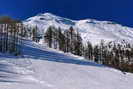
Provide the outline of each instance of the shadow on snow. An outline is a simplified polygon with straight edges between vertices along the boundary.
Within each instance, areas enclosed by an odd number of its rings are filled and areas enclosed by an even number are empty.
[[[51,51],[46,49],[47,50],[43,50],[35,47],[35,48],[31,46],[25,45],[23,48],[23,55],[25,56],[15,57],[9,55],[7,56],[1,54],[0,57],[2,59],[7,58],[13,60],[13,59],[24,58],[29,58],[29,59],[31,58],[37,60],[42,60],[55,62],[64,63],[75,64],[79,65],[92,66],[101,67],[105,67],[102,65],[94,63],[90,62],[89,62],[82,60],[78,60],[75,58],[68,56],[64,54],[59,53]],[[10,66],[11,65],[7,64],[0,63],[0,82],[13,82],[11,83],[20,82],[18,81],[11,80],[9,79],[14,77],[12,76],[6,76],[9,74],[14,75],[18,74],[12,71],[9,70]],[[7,73],[7,75],[2,74],[4,73]]]
[[[65,63],[74,64],[81,65],[92,66],[103,67],[103,65],[90,62],[82,60],[77,60],[76,58],[68,56],[64,54],[59,53],[51,51],[46,49],[47,50],[42,50],[38,48],[27,45],[24,45],[23,48],[23,52],[21,53],[25,56],[16,57],[10,56],[6,56],[0,55],[0,57],[4,59],[5,58],[17,59],[18,58],[29,58],[43,60],[55,62]]]
[[[13,70],[9,70],[10,65],[6,64],[0,63],[0,82],[16,82],[18,81],[9,80],[14,76],[8,76],[8,74],[18,74],[16,73],[11,71]]]
[[[78,60],[75,58],[68,56],[64,54],[59,53],[47,50],[43,50],[36,48],[35,48],[28,46],[24,46],[24,50],[25,49],[23,52],[27,59],[28,58],[37,59],[50,61],[63,63],[67,63],[81,65],[95,66],[99,67],[103,67],[103,65],[98,64],[90,62],[89,62],[82,60]]]

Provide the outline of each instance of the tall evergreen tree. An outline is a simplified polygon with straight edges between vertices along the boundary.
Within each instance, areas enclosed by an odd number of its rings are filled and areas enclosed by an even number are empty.
[[[53,28],[54,27],[50,26],[45,33],[45,40],[48,44],[49,47],[52,48],[52,44],[53,38],[52,40],[53,34]]]
[[[61,30],[61,28],[59,28],[58,31],[58,36],[59,48],[60,50],[65,51],[65,37]]]

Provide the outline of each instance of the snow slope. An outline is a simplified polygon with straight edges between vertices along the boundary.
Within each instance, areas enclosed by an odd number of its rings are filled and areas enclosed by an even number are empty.
[[[59,27],[63,28],[65,30],[69,28],[71,26],[72,26],[77,30],[79,31],[82,37],[84,42],[88,41],[88,40],[94,44],[96,44],[100,42],[101,40],[110,41],[118,41],[125,40],[131,42],[133,41],[133,28],[128,27],[124,26],[121,25],[113,22],[107,21],[99,21],[91,19],[81,20],[77,21],[79,20],[72,20],[65,18],[54,15],[50,13],[45,13],[43,14],[39,14],[33,17],[29,18],[26,20],[24,22],[25,25],[37,26],[39,29],[40,33],[44,33],[47,29],[50,26],[54,26],[58,28]]]
[[[31,41],[27,40],[24,45],[23,50],[24,55],[21,57],[14,57],[10,55],[6,54],[0,54],[0,89],[133,89],[133,74],[129,73],[124,74],[120,71],[112,68],[106,67],[102,65],[98,65],[98,64],[86,61],[81,57],[75,56],[69,54],[65,54],[59,51],[47,48],[45,45],[40,45]]]

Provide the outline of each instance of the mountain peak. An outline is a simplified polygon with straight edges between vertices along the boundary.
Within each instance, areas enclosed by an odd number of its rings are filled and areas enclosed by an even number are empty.
[[[71,25],[72,26],[79,31],[84,42],[85,42],[89,41],[93,43],[93,44],[98,43],[102,40],[109,41],[116,41],[121,40],[125,39],[123,40],[128,40],[132,42],[133,40],[133,28],[128,28],[130,27],[123,26],[114,22],[108,21],[99,21],[94,19],[90,19],[78,20],[80,21],[76,20],[73,20],[58,16],[51,13],[41,13],[37,15],[28,19],[25,22],[24,20],[24,24],[28,25],[37,26],[39,28],[39,32],[43,34],[45,31],[46,33],[47,28],[50,26],[55,26],[57,28],[59,27],[63,29],[64,30],[69,29]]]
[[[37,16],[50,17],[55,17],[53,18],[58,17],[60,17],[54,14],[50,13],[46,12],[48,13],[41,13],[37,14]]]
[[[55,16],[57,15],[51,13],[47,12],[48,13],[43,13],[43,15]]]

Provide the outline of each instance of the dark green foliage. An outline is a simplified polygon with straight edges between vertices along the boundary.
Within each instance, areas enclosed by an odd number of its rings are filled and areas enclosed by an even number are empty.
[[[65,44],[66,46],[65,42],[65,38],[66,38],[62,32],[61,33],[61,28],[58,29],[58,34],[57,32],[58,36],[57,40],[59,44],[59,50],[64,51],[65,51]]]
[[[32,40],[36,42],[39,42],[40,38],[38,32],[38,28],[36,27],[38,26],[34,27],[33,26],[31,34],[32,36]]]
[[[85,58],[92,60],[90,59],[93,59],[93,54],[92,56],[93,52],[93,48],[92,45],[88,40],[87,45],[85,49],[85,56],[84,54]],[[94,52],[96,52],[95,50]]]
[[[61,28],[56,29],[55,27],[50,26],[47,30],[45,34],[45,42],[49,44],[47,45],[51,48],[53,48],[57,49],[57,48],[62,51],[66,52],[70,52],[74,54],[82,56],[82,38],[81,38],[79,33],[74,30],[73,27],[70,27],[70,29],[65,31],[64,33],[63,33]]]
[[[78,31],[77,31],[72,27],[71,27],[63,32],[61,31],[64,31],[60,28],[56,29],[55,27],[49,27],[46,33],[45,34],[45,42],[49,44],[47,45],[52,48],[58,49],[64,52],[69,52],[76,55],[83,56],[87,59],[94,62],[101,64],[102,64],[116,68],[122,70],[120,71],[133,72],[133,45],[127,44],[121,44],[117,43],[109,42],[105,44],[104,40],[101,40],[100,44],[94,46],[88,41],[86,45],[83,45],[81,36],[80,35]]]
[[[79,32],[77,32],[75,41],[74,42],[74,54],[77,55],[82,56],[82,46],[83,48],[82,42],[82,38],[80,36]]]
[[[53,32],[54,27],[50,26],[47,30],[45,34],[45,38],[44,36],[46,42],[47,42],[49,47],[52,48],[52,44],[54,31]]]

